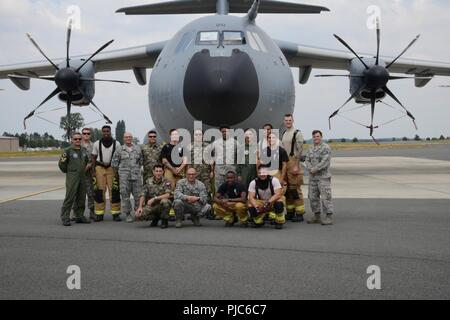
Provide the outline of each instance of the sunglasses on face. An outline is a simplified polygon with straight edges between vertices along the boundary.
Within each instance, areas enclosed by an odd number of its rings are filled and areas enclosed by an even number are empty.
[[[83,139],[79,138],[75,138],[72,140],[77,141],[81,141]]]
[[[86,133],[81,133],[84,135],[92,135],[90,133],[84,132]]]
[[[154,136],[149,136],[149,139],[156,139],[158,137]]]

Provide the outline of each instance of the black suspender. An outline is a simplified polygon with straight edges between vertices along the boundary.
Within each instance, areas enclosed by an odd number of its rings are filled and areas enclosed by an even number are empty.
[[[272,196],[275,194],[274,188],[272,182],[273,177],[271,176],[268,177],[269,181],[269,185]],[[259,201],[260,195],[259,197],[259,192],[258,183],[259,179],[258,177],[255,181],[255,185],[256,197]]]
[[[100,140],[99,143],[99,153],[100,161],[102,165],[104,164],[103,159],[103,155],[102,146],[103,148],[102,140]],[[116,150],[116,142],[113,138],[113,150],[111,156],[111,161],[113,157]]]

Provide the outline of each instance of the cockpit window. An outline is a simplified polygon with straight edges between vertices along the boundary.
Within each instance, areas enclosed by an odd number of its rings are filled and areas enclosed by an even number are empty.
[[[241,45],[245,44],[245,38],[243,32],[237,31],[224,31],[223,34],[223,44],[226,45]]]
[[[217,31],[203,31],[199,33],[198,40],[198,44],[203,44],[218,45],[219,43],[219,32]]]
[[[202,31],[198,33],[197,40],[197,45],[242,45],[246,44],[246,41],[244,33],[240,31]]]

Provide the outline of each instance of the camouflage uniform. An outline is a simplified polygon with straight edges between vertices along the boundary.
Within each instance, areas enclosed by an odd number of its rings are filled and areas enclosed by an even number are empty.
[[[174,196],[175,200],[173,205],[176,215],[177,220],[181,220],[184,218],[184,214],[187,213],[191,214],[191,217],[198,217],[204,215],[211,210],[211,206],[207,203],[208,199],[205,185],[197,179],[194,183],[190,183],[187,179],[183,179],[177,182]],[[186,200],[188,196],[193,196],[201,198],[197,203],[193,204],[188,203]]]
[[[237,171],[237,175],[241,178],[241,182],[245,187],[247,191],[250,184],[257,176],[257,167],[255,163],[251,163],[249,162],[257,159],[256,148],[252,148],[247,143],[244,147],[245,149],[244,153],[245,159],[244,159],[244,164],[238,164],[236,169]]]
[[[143,158],[143,180],[145,184],[153,175],[153,166],[160,163],[160,158],[162,147],[160,144],[156,143],[151,145],[149,144],[142,145],[141,147]]]
[[[143,160],[142,154],[140,146],[133,145],[130,147],[131,151],[129,151],[127,146],[123,144],[115,153],[111,165],[114,169],[118,171],[120,185],[121,201],[121,211],[128,216],[131,214],[132,207],[131,206],[130,195],[133,194],[135,205],[135,209],[137,209],[139,205],[139,200],[142,190],[142,182],[141,167]]]
[[[205,186],[208,194],[208,202],[211,201],[212,195],[212,178],[211,180],[212,167],[210,164],[206,164],[203,158],[203,153],[206,148],[208,148],[208,144],[203,142],[201,146],[199,144],[195,143],[190,146],[190,150],[191,158],[189,168],[194,168],[197,172],[197,179],[202,182]],[[202,164],[199,164],[201,160]]]
[[[81,149],[77,149],[70,147],[64,151],[59,160],[58,165],[61,171],[66,174],[66,194],[61,211],[61,218],[64,223],[70,220],[70,212],[73,206],[76,219],[84,218],[86,192],[85,177],[85,169],[89,162],[89,157],[86,149],[81,146]]]
[[[305,164],[308,171],[314,169],[318,171],[316,175],[309,175],[309,197],[312,210],[314,214],[321,214],[321,208],[322,206],[326,214],[334,214],[334,206],[332,201],[331,182],[330,163],[331,165],[331,149],[325,142],[320,145],[318,146],[312,146],[309,150],[306,156],[306,160]]]
[[[141,220],[148,221],[152,221],[156,219],[169,220],[169,212],[172,206],[172,202],[168,199],[161,200],[160,202],[156,202],[150,207],[147,203],[150,199],[166,194],[172,195],[173,191],[171,187],[171,182],[163,177],[158,181],[152,176],[147,182],[143,188],[141,195],[145,200],[145,205],[142,216]]]
[[[208,150],[213,149],[211,153],[208,151],[208,154],[214,154],[215,164],[215,190],[218,190],[221,185],[226,182],[226,173],[230,171],[236,172],[237,147],[237,142],[234,138],[230,138],[225,141],[222,139],[216,141],[210,145]]]
[[[86,184],[86,189],[88,204],[88,208],[90,212],[90,216],[91,218],[95,217],[95,209],[94,194],[92,180],[92,172],[90,169],[86,174],[85,180]],[[90,142],[86,144],[82,142],[82,146],[88,151],[89,158],[89,162],[91,162],[91,156],[93,148],[93,144],[94,143]]]

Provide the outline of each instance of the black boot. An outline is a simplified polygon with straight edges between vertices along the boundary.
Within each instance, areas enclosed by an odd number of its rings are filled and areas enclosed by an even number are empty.
[[[90,224],[91,222],[83,216],[84,217],[78,218],[76,219],[76,223],[79,224]]]
[[[162,229],[167,229],[169,226],[168,220],[164,219],[164,221],[163,219],[160,227]]]
[[[292,221],[293,217],[294,217],[294,213],[290,212],[289,211],[286,215],[286,220],[291,221]]]
[[[295,214],[292,219],[292,222],[303,222],[304,220],[304,218],[302,214]]]
[[[96,215],[95,219],[93,220],[96,222],[102,222],[104,220],[104,216],[102,215]]]
[[[113,215],[113,221],[116,222],[121,222],[122,220],[119,214],[115,215]]]
[[[62,222],[63,226],[67,227],[71,226],[71,224],[70,220],[66,220]]]
[[[153,219],[150,225],[150,227],[157,227],[159,220],[160,219]]]

